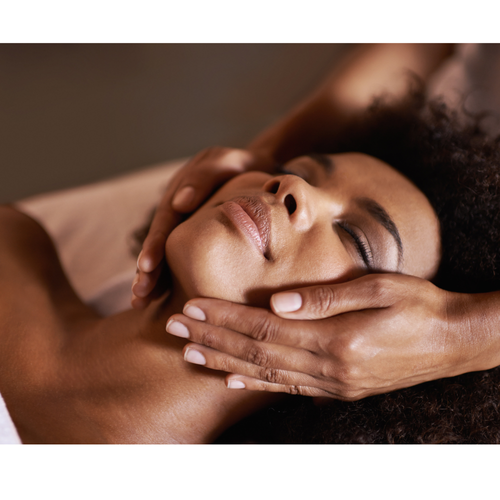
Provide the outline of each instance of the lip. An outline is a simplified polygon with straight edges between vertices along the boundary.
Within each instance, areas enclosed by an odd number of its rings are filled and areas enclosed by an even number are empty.
[[[264,256],[267,259],[270,236],[271,220],[270,207],[258,197],[245,196],[235,198],[222,204],[221,208],[230,219],[254,245]]]

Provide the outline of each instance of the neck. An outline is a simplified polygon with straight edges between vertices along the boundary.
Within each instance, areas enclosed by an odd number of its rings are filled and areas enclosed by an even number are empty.
[[[10,409],[23,442],[57,443],[68,442],[155,443],[162,442],[211,443],[227,428],[246,416],[274,401],[277,396],[271,393],[230,390],[225,387],[224,380],[225,374],[184,362],[181,351],[187,341],[169,335],[164,331],[168,316],[181,311],[187,297],[176,288],[171,294],[153,303],[144,311],[131,310],[106,318],[84,317],[79,321],[71,320],[71,327],[64,332],[65,341],[51,349],[54,354],[43,363],[50,364],[50,370],[28,397],[17,398],[23,407]],[[33,377],[42,377],[38,371]],[[26,358],[26,350],[21,354]]]
[[[282,395],[253,391],[231,390],[226,388],[224,381],[226,373],[208,369],[202,366],[189,364],[182,359],[182,348],[190,341],[171,336],[165,332],[165,326],[171,315],[181,313],[185,304],[191,297],[184,292],[178,283],[174,282],[171,293],[152,303],[144,313],[143,317],[149,330],[156,332],[161,336],[161,342],[173,347],[172,371],[176,378],[176,397],[171,399],[170,404],[175,406],[176,436],[177,441],[203,443],[211,442],[227,428],[245,417],[283,397]],[[180,396],[177,391],[180,387],[184,391]]]

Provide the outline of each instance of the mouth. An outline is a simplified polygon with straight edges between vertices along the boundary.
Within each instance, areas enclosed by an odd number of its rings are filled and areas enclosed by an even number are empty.
[[[269,248],[271,221],[270,207],[266,204],[258,197],[243,196],[235,198],[222,204],[221,208],[230,219],[236,226],[264,256],[269,261]]]

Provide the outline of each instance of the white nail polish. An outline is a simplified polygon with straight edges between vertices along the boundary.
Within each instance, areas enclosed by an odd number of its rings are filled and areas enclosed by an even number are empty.
[[[189,331],[187,327],[178,321],[172,320],[167,323],[166,327],[166,331],[171,334],[178,337],[185,338],[189,338]]]
[[[206,317],[203,311],[199,308],[193,305],[188,305],[183,309],[183,314],[193,319],[201,321],[205,321]]]
[[[232,389],[243,389],[246,387],[244,383],[242,381],[238,380],[229,380],[227,384],[227,388]]]
[[[298,293],[292,292],[290,293],[280,293],[273,296],[271,300],[275,310],[278,312],[293,312],[298,310],[302,305],[302,296]]]
[[[206,360],[205,358],[200,352],[190,348],[188,348],[185,353],[184,359],[188,362],[195,364],[201,365],[205,365],[206,364]]]

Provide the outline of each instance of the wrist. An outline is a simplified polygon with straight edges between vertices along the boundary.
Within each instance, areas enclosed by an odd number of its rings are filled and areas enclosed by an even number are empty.
[[[500,292],[478,294],[468,294],[450,293],[448,300],[448,324],[449,332],[455,337],[458,353],[460,371],[456,374],[490,369],[500,365]]]

